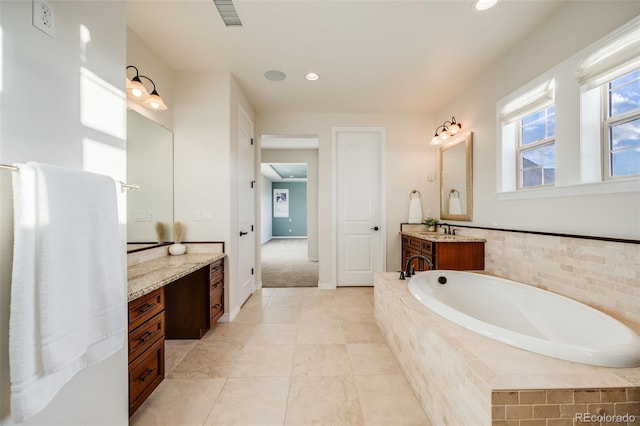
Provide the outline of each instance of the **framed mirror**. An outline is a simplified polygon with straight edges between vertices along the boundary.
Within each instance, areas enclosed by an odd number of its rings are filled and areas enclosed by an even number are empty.
[[[472,183],[473,177],[472,166],[473,162],[472,155],[472,132],[468,133],[454,139],[451,143],[440,147],[439,155],[440,173],[440,218],[447,220],[472,221],[472,200],[473,190]]]
[[[134,251],[141,248],[146,248],[159,244],[156,228],[158,221],[164,224],[166,238],[162,242],[172,242],[172,226],[174,219],[173,192],[173,134],[170,130],[130,109],[127,112],[127,181],[139,185],[140,189],[127,191],[127,240],[128,251]]]

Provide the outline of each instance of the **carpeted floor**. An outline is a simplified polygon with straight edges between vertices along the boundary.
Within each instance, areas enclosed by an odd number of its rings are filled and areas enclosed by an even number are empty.
[[[318,284],[318,263],[307,261],[307,238],[284,238],[282,239],[273,239],[262,245],[262,283],[263,287],[316,287]]]

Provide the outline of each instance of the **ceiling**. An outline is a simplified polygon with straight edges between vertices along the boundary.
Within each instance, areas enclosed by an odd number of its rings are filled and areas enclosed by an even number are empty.
[[[227,70],[234,75],[257,112],[289,112],[428,113],[436,111],[447,102],[565,2],[558,0],[502,0],[492,9],[480,13],[472,9],[473,0],[234,0],[243,28],[225,28],[212,0],[128,0],[128,25],[144,42],[157,55],[173,70]],[[284,81],[267,81],[263,74],[269,70],[281,70],[288,76]],[[311,71],[318,73],[321,79],[314,82],[305,81],[304,75]]]
[[[261,174],[272,182],[295,181],[307,181],[307,164],[299,163],[261,163]]]

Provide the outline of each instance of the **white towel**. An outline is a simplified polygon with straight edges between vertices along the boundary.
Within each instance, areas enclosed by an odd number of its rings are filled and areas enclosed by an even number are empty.
[[[461,214],[461,208],[460,199],[458,198],[449,198],[449,214]]]
[[[14,419],[25,419],[36,414],[46,406],[65,383],[81,370],[105,359],[124,346],[126,339],[126,287],[125,250],[121,243],[115,180],[105,176],[31,162],[19,165],[13,179],[15,234],[10,311],[9,356],[11,387],[11,414]]]
[[[409,208],[408,223],[413,223],[417,224],[422,223],[423,218],[420,198],[411,198]]]

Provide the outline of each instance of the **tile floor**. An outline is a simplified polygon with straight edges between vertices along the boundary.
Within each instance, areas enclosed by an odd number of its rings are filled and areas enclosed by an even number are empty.
[[[130,425],[242,425],[381,425],[390,426],[429,425],[426,416],[374,322],[373,287],[320,290],[316,288],[272,288],[259,290],[247,301],[234,323],[219,323],[199,341],[166,341],[166,378],[130,420]]]

